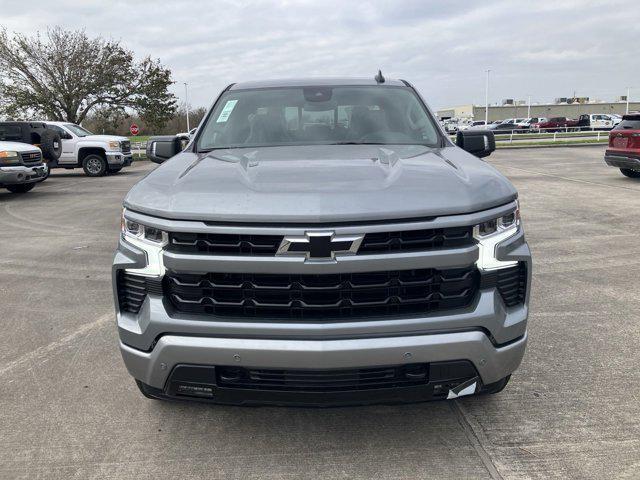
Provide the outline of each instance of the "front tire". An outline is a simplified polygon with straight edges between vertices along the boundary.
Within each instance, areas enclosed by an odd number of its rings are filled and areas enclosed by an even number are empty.
[[[83,169],[86,175],[90,177],[98,177],[103,176],[107,172],[108,166],[106,159],[99,155],[95,154],[90,154],[85,157],[83,161]]]
[[[620,168],[621,173],[625,176],[631,178],[640,178],[640,171],[623,168]]]
[[[26,193],[33,189],[35,187],[35,183],[26,183],[28,184],[23,184],[9,185],[5,187],[11,192],[14,193]]]

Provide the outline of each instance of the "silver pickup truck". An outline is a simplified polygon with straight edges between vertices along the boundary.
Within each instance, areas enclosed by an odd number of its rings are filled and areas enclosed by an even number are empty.
[[[521,362],[527,340],[528,303],[531,280],[531,259],[520,219],[517,191],[505,177],[481,159],[496,148],[491,131],[460,131],[455,145],[444,133],[419,93],[407,81],[386,79],[380,74],[370,79],[318,79],[232,84],[221,93],[184,152],[177,137],[156,137],[149,142],[148,155],[162,165],[133,187],[124,200],[121,236],[112,267],[121,354],[144,396],[159,399],[188,399],[227,404],[330,405],[422,401],[501,391]]]

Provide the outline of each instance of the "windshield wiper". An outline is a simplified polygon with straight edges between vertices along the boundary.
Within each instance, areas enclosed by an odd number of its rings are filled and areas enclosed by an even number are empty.
[[[396,142],[398,143],[390,142],[368,142],[346,141],[341,142],[334,142],[327,145],[390,145],[388,146],[397,145],[405,145],[414,146],[412,145],[418,146],[416,145],[427,147],[434,147],[431,145],[420,143],[410,143]]]
[[[334,142],[327,145],[384,145],[387,143],[379,142],[368,142],[348,141],[342,141],[338,142]]]

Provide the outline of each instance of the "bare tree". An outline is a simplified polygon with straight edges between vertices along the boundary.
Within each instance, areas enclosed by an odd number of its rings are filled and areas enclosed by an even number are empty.
[[[114,115],[112,111],[97,109],[89,114],[83,124],[83,126],[92,132],[121,135],[125,136],[129,135],[129,126],[133,123],[138,124],[141,136],[152,135],[169,135],[179,133],[186,132],[186,109],[182,104],[172,117],[166,123],[163,127],[159,128],[156,126],[148,124],[145,120],[134,114],[130,115]],[[190,122],[192,127],[197,126],[205,115],[207,111],[205,107],[196,107],[190,106]]]
[[[92,110],[111,111],[112,116],[124,114],[126,110],[136,111],[148,124],[160,128],[174,115],[177,105],[175,96],[167,91],[172,82],[170,70],[164,67],[159,61],[147,57],[136,63],[133,54],[117,41],[100,38],[89,38],[84,31],[68,31],[57,27],[48,30],[44,36],[38,34],[31,38],[15,32],[11,37],[4,29],[0,31],[0,98],[4,113],[11,116],[24,116],[43,115],[48,119],[81,123]]]

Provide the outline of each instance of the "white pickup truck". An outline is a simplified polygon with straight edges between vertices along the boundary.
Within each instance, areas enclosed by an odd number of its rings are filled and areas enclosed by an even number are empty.
[[[0,188],[5,188],[14,193],[25,193],[31,190],[38,183],[46,179],[48,171],[48,167],[43,161],[42,152],[38,147],[24,143],[4,141],[0,141]]]
[[[67,122],[42,121],[50,128],[60,135],[62,146],[62,153],[57,161],[48,163],[50,168],[63,168],[70,169],[82,167],[88,176],[96,177],[111,173],[119,172],[123,167],[131,165],[132,158],[130,141],[125,137],[109,135],[95,135],[79,125]]]

